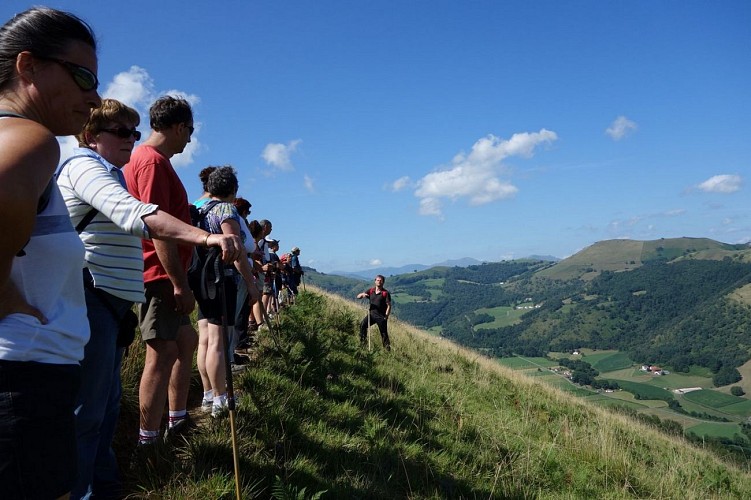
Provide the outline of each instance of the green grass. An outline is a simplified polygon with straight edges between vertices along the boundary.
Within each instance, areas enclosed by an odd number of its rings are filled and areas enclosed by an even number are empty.
[[[235,417],[243,498],[398,498],[421,499],[456,498],[689,498],[744,498],[751,495],[751,477],[747,471],[723,462],[714,455],[598,406],[600,396],[565,382],[566,390],[589,397],[577,398],[537,380],[548,377],[528,377],[480,355],[398,322],[389,322],[394,350],[388,354],[377,344],[371,352],[360,347],[356,336],[359,306],[316,291],[309,285],[294,307],[284,313],[280,332],[262,334],[255,363],[235,381],[242,394]],[[229,420],[207,421],[184,442],[159,448],[162,459],[153,468],[142,465],[125,469],[129,498],[233,498],[234,482]],[[119,443],[133,443],[137,425],[137,391],[140,351],[135,345],[123,368],[126,385]],[[201,397],[198,383],[192,387],[192,405]]]
[[[697,436],[717,437],[721,438],[732,439],[737,435],[741,434],[740,428],[737,424],[719,423],[711,423],[707,422],[705,423],[701,423],[687,428],[687,432],[691,432]]]
[[[622,380],[614,380],[622,389],[631,393],[639,399],[643,399],[650,400],[650,399],[667,401],[675,398],[672,393],[664,389],[647,384]]]
[[[481,308],[473,311],[478,314],[488,314],[494,317],[494,320],[490,322],[477,324],[474,328],[479,330],[484,329],[499,328],[516,324],[520,322],[523,315],[528,311],[507,306],[497,306],[499,307],[487,308]]]
[[[743,401],[734,404],[730,404],[722,407],[721,410],[725,413],[733,415],[737,415],[747,417],[751,414],[751,400],[744,399]]]
[[[502,365],[517,370],[542,367],[548,368],[553,366],[557,366],[557,364],[543,357],[531,357],[513,356],[515,357],[501,358],[497,358],[497,362]]]
[[[606,356],[595,362],[592,366],[602,373],[612,372],[618,370],[628,368],[634,365],[633,361],[628,356],[626,353],[619,352]]]
[[[710,390],[701,390],[687,393],[682,396],[686,399],[701,405],[714,408],[721,408],[730,405],[746,402],[749,401],[742,398]]]

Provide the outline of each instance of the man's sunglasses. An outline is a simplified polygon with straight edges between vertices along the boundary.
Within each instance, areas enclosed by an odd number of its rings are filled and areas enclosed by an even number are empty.
[[[141,139],[141,132],[135,129],[136,128],[131,129],[124,127],[120,127],[116,128],[108,129],[103,129],[100,131],[109,133],[115,135],[119,138],[126,139],[133,136],[137,142]]]
[[[96,90],[99,85],[98,77],[92,71],[87,68],[59,58],[34,55],[39,59],[53,61],[65,67],[68,71],[79,88],[84,91]]]

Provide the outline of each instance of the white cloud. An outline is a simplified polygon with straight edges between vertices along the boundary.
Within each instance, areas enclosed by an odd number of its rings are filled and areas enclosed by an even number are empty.
[[[405,188],[410,186],[411,180],[409,176],[403,176],[393,182],[390,187],[390,191],[397,192],[402,190]]]
[[[675,209],[664,212],[663,216],[672,217],[681,216],[686,214],[686,209]]]
[[[304,185],[307,190],[312,193],[316,191],[315,190],[314,183],[312,178],[306,174],[305,174],[303,179]]]
[[[742,183],[742,177],[737,175],[722,174],[724,175],[716,175],[701,183],[697,187],[701,190],[706,192],[721,193],[732,193],[740,190]]]
[[[605,131],[613,140],[618,141],[637,130],[637,124],[624,116],[619,116]]]
[[[294,167],[291,161],[291,156],[296,150],[298,145],[302,142],[300,139],[296,139],[285,144],[277,143],[271,143],[266,145],[261,156],[266,163],[279,170],[284,171],[293,171]]]
[[[118,73],[107,86],[105,91],[102,95],[106,98],[116,99],[131,107],[138,109],[142,116],[142,120],[148,127],[148,107],[153,103],[157,96],[153,80],[145,69],[132,65],[129,71]]]
[[[369,261],[369,265],[372,266],[378,266],[382,265],[382,261],[381,260],[376,258]]]
[[[442,215],[442,199],[456,200],[460,198],[466,198],[470,205],[480,205],[514,196],[519,190],[510,181],[500,179],[498,175],[506,173],[502,161],[509,156],[531,157],[537,146],[550,143],[558,139],[556,133],[542,128],[539,132],[514,134],[508,141],[493,135],[489,135],[476,141],[469,154],[459,153],[453,159],[450,167],[427,174],[417,182],[417,188],[414,193],[420,200],[419,214],[438,216]]]
[[[140,129],[147,137],[149,128],[149,108],[157,98],[166,95],[170,95],[183,98],[189,102],[195,113],[195,108],[201,101],[199,96],[176,89],[164,91],[157,91],[153,79],[146,69],[133,65],[126,71],[116,74],[112,81],[108,84],[102,96],[106,98],[116,99],[137,110],[141,118]],[[194,120],[195,131],[185,149],[182,153],[173,156],[170,160],[175,168],[190,165],[193,161],[194,156],[201,150],[202,146],[199,137],[201,125],[200,121]]]

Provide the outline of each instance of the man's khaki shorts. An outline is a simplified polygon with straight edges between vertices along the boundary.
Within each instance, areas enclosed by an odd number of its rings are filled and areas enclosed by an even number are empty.
[[[189,316],[175,311],[174,289],[170,280],[159,280],[145,284],[145,290],[146,302],[139,305],[139,309],[141,336],[144,341],[155,339],[164,340],[176,340],[180,327],[191,325]]]

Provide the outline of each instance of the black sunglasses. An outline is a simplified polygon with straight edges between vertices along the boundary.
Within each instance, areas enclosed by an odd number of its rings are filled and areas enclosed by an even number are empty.
[[[65,67],[68,71],[79,88],[84,91],[96,90],[99,85],[98,77],[92,71],[87,68],[59,58],[34,55],[39,59],[53,61]]]
[[[101,131],[116,135],[118,138],[126,139],[133,136],[137,142],[141,139],[141,132],[135,129],[129,129],[125,127],[117,127],[119,128],[106,129],[102,129]]]
[[[185,126],[189,131],[191,136],[194,132],[194,126],[185,125]]]

